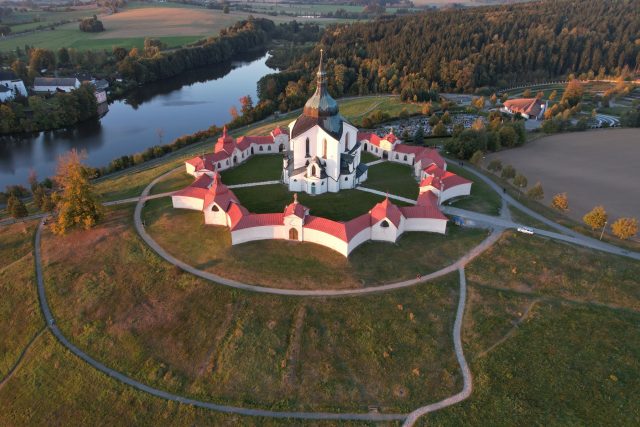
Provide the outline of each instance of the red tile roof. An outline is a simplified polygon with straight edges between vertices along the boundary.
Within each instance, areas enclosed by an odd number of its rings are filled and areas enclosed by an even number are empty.
[[[357,136],[358,142],[365,140],[366,140],[371,144],[379,147],[380,145],[381,139],[377,134],[373,133],[362,132],[358,132]]]
[[[420,206],[437,206],[438,204],[438,197],[434,192],[430,191],[426,191],[419,194],[416,204]]]
[[[424,147],[415,146],[411,146],[404,144],[398,144],[394,147],[394,151],[405,154],[412,154],[416,155],[428,149]]]
[[[459,185],[468,184],[473,181],[468,180],[453,173],[447,171],[441,179],[445,190]]]
[[[298,194],[294,193],[294,202],[286,206],[284,212],[284,217],[291,216],[289,215],[294,215],[304,220],[306,212],[309,209],[297,202],[297,195]]]
[[[233,229],[243,217],[250,214],[248,210],[241,205],[237,203],[231,203],[227,211],[230,221],[230,228]]]
[[[401,220],[401,212],[397,206],[389,201],[388,196],[385,200],[377,204],[372,208],[370,212],[371,218],[371,225],[376,224],[380,221],[384,219],[388,219],[397,227],[399,227]]]
[[[382,138],[393,144],[395,142],[398,140],[396,136],[392,133],[394,132],[391,132],[384,137]]]
[[[421,167],[424,168],[429,164],[434,163],[440,168],[444,169],[446,163],[445,161],[437,150],[429,148],[425,148],[422,152],[416,155],[415,162],[421,161]]]
[[[345,225],[347,237],[350,240],[366,228],[370,227],[371,223],[371,214],[367,213],[352,219],[346,222]]]
[[[345,223],[340,222],[331,220],[326,218],[309,215],[306,219],[305,223],[304,228],[318,231],[323,232],[338,238],[343,241],[348,242],[349,238],[346,231]]]
[[[289,133],[288,129],[286,128],[280,127],[276,127],[271,133],[271,134],[273,137],[284,134],[284,135],[288,135]]]
[[[524,114],[530,115],[537,116],[541,113],[542,109],[541,107],[542,101],[535,98],[521,98],[515,99],[508,100],[504,102],[504,107],[508,109],[513,112],[518,112]]]
[[[264,214],[252,214],[244,215],[232,229],[232,231],[248,228],[254,227],[283,225],[284,219],[283,213],[268,213]]]
[[[428,176],[420,182],[419,186],[422,187],[431,186],[439,190],[441,189],[441,181],[439,177],[435,176]]]
[[[205,174],[199,177],[191,184],[185,188],[173,194],[179,196],[195,198],[199,199],[204,200],[208,192],[208,188],[211,183],[213,179],[209,176]]]
[[[398,208],[400,209],[405,218],[425,218],[434,219],[449,220],[436,206],[422,205],[413,206],[402,207]]]
[[[445,171],[441,168],[434,164],[430,164],[430,165],[423,169],[427,174],[441,178],[445,173]]]

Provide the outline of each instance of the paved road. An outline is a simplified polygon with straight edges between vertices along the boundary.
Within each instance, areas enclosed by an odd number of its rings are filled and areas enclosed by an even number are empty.
[[[627,250],[614,245],[591,238],[568,228],[557,223],[532,210],[504,192],[501,187],[489,178],[476,170],[465,165],[463,168],[477,177],[487,184],[499,194],[501,195],[502,199],[510,205],[563,234],[572,237],[572,240],[565,237],[560,237],[560,234],[554,233],[539,229],[534,230],[544,236],[561,240],[578,245],[587,247],[614,254],[636,259],[640,259],[640,253]],[[518,227],[522,224],[512,223]]]
[[[535,234],[542,236],[593,249],[638,260],[640,260],[640,253],[627,250],[583,235],[567,228],[559,225],[541,216],[513,199],[507,195],[503,195],[503,206],[501,210],[501,216],[497,217],[456,208],[451,206],[441,205],[441,210],[448,215],[454,215],[465,219],[468,225],[483,228],[491,228],[514,229],[526,225],[512,221],[507,207],[505,210],[506,204],[512,204],[517,208],[523,210],[528,214],[533,213],[538,216],[535,218],[539,220],[545,219],[546,224],[555,228],[567,232],[563,234],[529,226],[526,226],[533,230]],[[388,198],[412,204],[416,204],[415,200],[389,194]],[[384,196],[388,194],[381,191],[371,189],[363,187],[357,187],[358,190]],[[499,192],[502,193],[501,187],[495,185]]]

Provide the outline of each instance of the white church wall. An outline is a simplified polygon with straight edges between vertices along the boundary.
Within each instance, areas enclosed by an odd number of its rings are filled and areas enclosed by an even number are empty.
[[[348,254],[348,243],[334,236],[321,231],[312,229],[304,228],[302,236],[303,236],[303,241],[308,242],[315,243],[327,247],[340,253],[345,256],[349,255]]]
[[[397,238],[401,234],[402,226],[402,222],[400,223],[400,227],[396,227],[390,220],[386,219],[371,226],[371,240],[395,242]],[[387,227],[383,227],[382,225],[385,221],[388,225]]]
[[[348,247],[348,253],[350,253],[356,248],[367,241],[371,240],[371,227],[368,227],[363,230],[354,236],[352,238],[349,242]]]
[[[288,238],[288,234],[286,238],[284,233],[288,233],[288,229],[281,225],[277,225],[273,226],[263,226],[253,227],[236,230],[231,232],[232,244],[233,245],[239,244],[251,241],[273,239],[283,239]]]
[[[412,165],[415,156],[412,154],[407,154],[395,152],[390,152],[389,156],[389,160],[393,162],[405,164],[410,165]]]
[[[221,209],[217,204],[214,203],[204,208],[205,224],[219,225],[228,226],[228,218],[226,212]],[[218,209],[217,211],[213,210],[214,206]]]
[[[441,196],[440,201],[441,203],[447,200],[457,197],[466,196],[470,195],[472,183],[467,183],[461,184],[448,189],[444,190]]]
[[[404,232],[412,231],[427,232],[432,232],[436,233],[445,234],[446,230],[447,220],[438,219],[430,218],[408,218],[405,222]]]
[[[183,209],[188,209],[201,211],[203,209],[203,205],[204,201],[201,199],[191,197],[174,195],[172,198],[172,204],[174,208]]]

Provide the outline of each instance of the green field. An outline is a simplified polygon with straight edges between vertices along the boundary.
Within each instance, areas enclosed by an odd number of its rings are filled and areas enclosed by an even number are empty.
[[[214,10],[195,6],[176,3],[133,3],[113,15],[98,15],[106,30],[99,33],[84,33],[79,30],[77,20],[100,13],[96,9],[65,12],[31,12],[16,17],[18,23],[37,17],[44,21],[37,23],[25,23],[15,26],[14,33],[20,29],[35,29],[39,25],[45,25],[65,19],[75,22],[57,26],[53,29],[40,30],[6,39],[0,40],[0,51],[10,51],[26,45],[56,50],[62,47],[73,48],[80,50],[111,50],[114,45],[129,48],[136,47],[141,48],[146,37],[158,38],[170,48],[180,47],[206,37],[217,35],[220,30],[249,17],[250,13],[240,12],[233,12],[225,14],[220,10]],[[256,18],[266,17],[277,23],[291,21],[291,17],[261,15],[253,13]],[[332,21],[320,19],[313,21],[325,24]]]

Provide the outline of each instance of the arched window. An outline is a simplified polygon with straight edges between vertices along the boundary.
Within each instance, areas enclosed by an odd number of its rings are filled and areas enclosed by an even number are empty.
[[[219,210],[218,206],[214,204],[211,209],[212,211],[216,212],[220,211]]]
[[[289,239],[292,240],[298,240],[298,233],[297,229],[293,228],[292,227],[289,231]]]
[[[345,143],[346,151],[350,150],[349,149],[349,133],[346,133],[345,136]]]
[[[327,157],[327,142],[326,137],[324,140],[323,138],[322,157],[326,159]]]
[[[306,152],[306,157],[310,157],[310,142],[308,137],[307,136],[305,144]]]
[[[221,168],[221,164],[222,163],[218,162],[217,167],[220,168]]]
[[[263,146],[260,146],[259,149],[259,151],[263,151]]]
[[[229,163],[229,160],[226,160],[226,164],[228,167]]]
[[[397,153],[395,157],[397,159],[399,159],[399,155]]]
[[[404,161],[407,161],[407,155],[404,155]]]
[[[348,177],[344,177],[346,178],[343,180],[348,181]]]
[[[381,227],[386,228],[390,227],[389,226],[389,224],[387,220],[384,220],[383,222],[382,220]]]
[[[271,146],[268,146],[268,151],[271,151]]]
[[[316,165],[312,166],[311,173],[312,176],[316,176],[316,168],[315,166]]]

